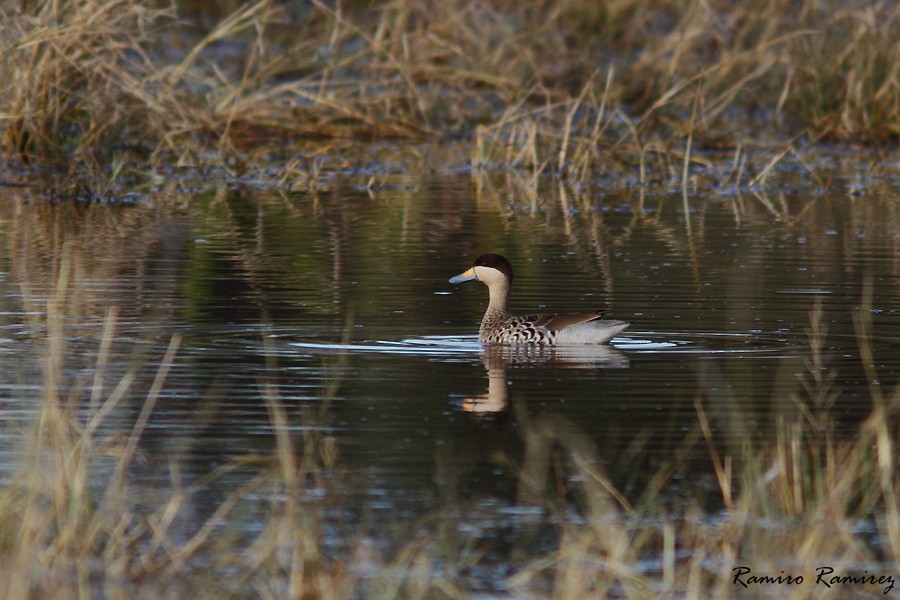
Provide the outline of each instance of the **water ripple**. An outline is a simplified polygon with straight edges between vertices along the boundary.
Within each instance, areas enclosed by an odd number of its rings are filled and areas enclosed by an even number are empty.
[[[649,332],[634,332],[630,335],[616,337],[610,345],[614,350],[642,353],[687,353],[705,355],[778,353],[802,347],[803,341],[781,333],[746,332],[740,333],[680,333],[647,331]],[[488,347],[479,342],[476,335],[452,336],[435,335],[391,340],[374,340],[346,343],[310,342],[289,342],[291,347],[318,352],[349,352],[441,356],[477,355]],[[581,353],[595,346],[575,346],[548,349],[532,348],[532,350],[560,353]]]

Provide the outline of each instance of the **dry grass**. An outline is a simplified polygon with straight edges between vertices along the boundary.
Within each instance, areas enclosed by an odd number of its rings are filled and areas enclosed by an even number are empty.
[[[896,141],[900,130],[900,6],[876,0],[848,5],[827,0],[730,2],[671,0],[620,0],[601,5],[591,2],[487,2],[475,0],[423,3],[398,0],[372,5],[315,3],[301,10],[261,0],[223,16],[201,36],[170,9],[157,9],[118,0],[82,0],[64,3],[49,1],[3,7],[0,22],[0,54],[6,67],[0,77],[0,130],[6,155],[60,167],[102,182],[165,165],[221,164],[235,171],[271,160],[272,151],[287,141],[307,140],[305,152],[315,156],[315,140],[454,137],[473,140],[473,163],[508,168],[519,165],[589,182],[598,172],[629,166],[644,180],[648,169],[667,181],[673,171],[650,160],[658,153],[680,164],[690,135],[697,149],[790,141],[800,136],[868,142]]]
[[[839,435],[829,415],[832,405],[831,373],[822,367],[820,351],[824,331],[819,308],[812,309],[810,319],[811,355],[804,372],[798,373],[797,411],[779,416],[775,437],[761,445],[748,439],[737,455],[719,449],[710,428],[703,391],[697,399],[698,434],[686,436],[686,448],[702,437],[707,442],[725,511],[714,517],[698,505],[688,504],[681,509],[666,508],[659,494],[668,475],[679,469],[680,457],[658,475],[659,489],[652,484],[644,492],[647,498],[633,506],[620,497],[605,474],[589,441],[573,424],[551,417],[529,424],[525,431],[526,455],[532,459],[523,466],[521,486],[532,499],[543,497],[553,480],[564,482],[573,471],[582,483],[567,492],[583,499],[584,523],[563,526],[559,550],[537,559],[510,578],[511,587],[526,596],[537,587],[553,598],[611,597],[644,598],[656,597],[723,598],[762,593],[794,598],[836,598],[851,595],[880,595],[890,583],[827,587],[815,583],[818,568],[828,566],[837,574],[889,576],[896,580],[900,563],[897,434],[900,417],[900,386],[887,393],[876,384],[875,373],[870,370],[872,411],[853,435]],[[755,575],[803,575],[804,585],[770,585],[747,591],[734,581],[734,567],[749,566]],[[871,366],[869,305],[865,301],[854,314],[861,358]],[[862,522],[873,523],[877,548],[863,540],[857,529]]]
[[[36,420],[20,433],[26,450],[14,478],[0,490],[0,563],[0,594],[5,598],[129,597],[133,598],[248,597],[345,598],[356,584],[356,577],[340,563],[327,558],[323,549],[323,514],[330,497],[309,501],[307,492],[310,486],[329,489],[321,474],[336,467],[335,441],[321,434],[321,422],[308,422],[309,430],[298,445],[278,391],[266,382],[260,382],[260,399],[268,407],[276,445],[271,455],[249,455],[230,462],[186,486],[180,481],[177,465],[172,465],[171,487],[163,493],[144,489],[132,479],[138,463],[146,459],[141,440],[172,368],[177,364],[180,336],[173,336],[143,398],[135,398],[138,376],[144,366],[136,364],[116,381],[106,367],[113,362],[118,310],[111,310],[99,339],[95,369],[85,391],[84,380],[65,369],[68,306],[79,285],[77,259],[65,254],[60,260],[58,279],[46,306],[47,347],[43,371],[44,397]],[[242,470],[253,472],[205,517],[192,523],[194,496],[220,480]],[[256,536],[243,535],[234,525],[243,510],[257,511],[255,495],[266,497],[265,520]],[[137,401],[138,410],[131,427],[123,432],[105,423]]]

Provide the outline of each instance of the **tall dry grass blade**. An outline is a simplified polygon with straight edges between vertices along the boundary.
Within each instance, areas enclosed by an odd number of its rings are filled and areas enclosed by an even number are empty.
[[[788,153],[792,152],[792,146],[787,146],[780,152],[771,158],[764,168],[747,184],[752,187],[758,183],[764,185],[771,172],[774,168]]]
[[[176,354],[181,343],[181,334],[175,333],[171,338],[137,419],[130,433],[117,466],[114,484],[111,489],[120,494],[125,481],[128,468],[130,467],[139,443],[162,391],[163,386],[173,365]]]
[[[690,238],[690,230],[691,224],[688,188],[689,184],[691,154],[693,143],[694,129],[696,124],[697,112],[700,99],[700,90],[698,85],[695,94],[691,117],[688,127],[688,133],[685,148],[681,178],[682,197],[685,220]]]
[[[194,68],[201,53],[215,43],[232,36],[254,25],[254,19],[260,13],[268,9],[271,4],[271,0],[259,0],[242,6],[223,20],[201,40],[195,44],[179,63],[173,67],[167,78],[170,86],[181,83],[190,69]]]
[[[873,282],[870,274],[864,281],[860,305],[853,313],[853,321],[860,357],[866,377],[872,402],[872,413],[864,425],[864,430],[875,439],[875,444],[880,488],[886,511],[885,525],[887,529],[887,536],[894,557],[900,559],[900,499],[897,493],[897,451],[894,436],[888,431],[888,423],[896,420],[897,406],[887,402],[876,372],[872,346],[872,324]],[[900,396],[900,392],[896,392],[895,397]]]
[[[734,510],[734,503],[732,485],[732,465],[730,456],[726,456],[723,460],[720,456],[713,437],[711,428],[701,401],[698,395],[694,401],[694,406],[699,421],[700,427],[710,455],[724,505],[730,509]]]
[[[296,459],[296,450],[290,435],[290,430],[287,415],[274,387],[269,383],[260,383],[276,441],[277,463],[280,469],[280,475],[285,484],[286,488],[296,492],[298,485],[298,465]]]
[[[574,101],[566,114],[562,129],[562,138],[558,155],[557,171],[562,175],[568,172],[566,161],[569,142],[572,135],[572,128],[575,117],[583,103],[584,99],[592,85],[595,74],[587,80],[579,95]]]
[[[94,379],[91,388],[91,395],[89,409],[91,413],[96,413],[100,406],[100,399],[103,393],[104,385],[104,376],[109,356],[110,349],[115,333],[115,327],[117,322],[119,311],[117,307],[111,307],[107,313],[104,323],[100,346],[98,353],[94,374]]]
[[[134,371],[128,371],[120,380],[110,393],[106,400],[101,402],[98,408],[92,409],[89,413],[90,416],[84,429],[83,437],[85,438],[85,443],[89,443],[97,432],[107,416],[118,406],[119,402],[123,399],[133,383],[136,376]]]

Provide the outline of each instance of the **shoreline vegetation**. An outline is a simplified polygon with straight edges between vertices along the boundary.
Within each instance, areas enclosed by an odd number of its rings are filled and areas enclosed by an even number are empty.
[[[743,2],[660,0],[489,2],[471,0],[425,3],[406,1],[329,3],[318,0],[296,7],[267,0],[239,4],[231,14],[202,1],[160,6],[113,0],[10,2],[0,11],[0,135],[5,160],[79,177],[96,192],[119,180],[139,180],[180,167],[223,167],[233,175],[252,170],[271,182],[313,182],[319,170],[341,167],[340,143],[451,141],[468,145],[469,162],[474,168],[523,169],[585,184],[620,173],[641,183],[676,181],[690,169],[710,166],[703,153],[724,153],[726,162],[750,159],[760,172],[787,155],[825,140],[878,148],[897,143],[900,126],[900,5],[877,0],[849,3],[826,0],[750,0]]]

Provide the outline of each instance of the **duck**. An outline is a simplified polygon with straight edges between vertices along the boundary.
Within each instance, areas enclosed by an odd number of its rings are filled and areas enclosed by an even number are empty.
[[[513,269],[509,261],[499,254],[487,253],[477,257],[469,269],[449,279],[454,284],[476,280],[486,284],[489,292],[489,304],[479,327],[479,341],[488,344],[550,346],[596,344],[605,344],[628,327],[631,323],[619,320],[605,319],[603,311],[580,314],[542,314],[515,316],[508,313],[507,302],[513,279]]]

